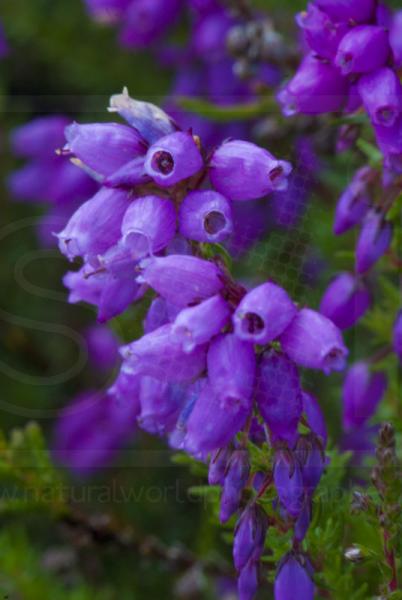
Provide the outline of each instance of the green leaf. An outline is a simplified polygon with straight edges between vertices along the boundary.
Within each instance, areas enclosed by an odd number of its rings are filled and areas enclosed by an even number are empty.
[[[229,123],[238,120],[251,120],[265,115],[274,111],[279,114],[278,104],[273,97],[269,96],[256,101],[243,104],[238,104],[219,106],[200,98],[182,97],[178,99],[178,104],[184,109],[210,120]]]

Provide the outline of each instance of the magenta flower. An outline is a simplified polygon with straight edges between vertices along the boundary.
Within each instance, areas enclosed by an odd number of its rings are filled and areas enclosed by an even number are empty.
[[[210,242],[214,243],[223,241],[232,233],[233,229],[232,209],[228,200],[220,194],[211,190],[204,190],[200,191],[194,191],[187,195],[180,207],[179,219],[180,223],[180,233],[186,238],[202,242]]]
[[[339,67],[343,75],[347,75],[359,73],[367,73],[378,69],[386,64],[390,51],[388,40],[388,32],[382,27],[371,25],[362,25],[353,28],[343,37],[339,45],[335,59],[335,65]]]

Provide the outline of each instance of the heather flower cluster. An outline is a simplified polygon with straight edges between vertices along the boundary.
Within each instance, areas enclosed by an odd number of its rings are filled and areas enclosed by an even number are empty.
[[[284,114],[288,116],[299,113],[313,115],[331,112],[343,112],[346,116],[365,111],[373,127],[377,144],[383,156],[382,171],[378,166],[366,165],[358,169],[339,199],[336,209],[334,223],[334,235],[339,236],[356,227],[361,227],[357,240],[354,272],[343,272],[336,276],[327,288],[321,301],[320,312],[329,318],[343,331],[355,326],[372,306],[371,272],[381,257],[391,250],[393,230],[388,214],[400,194],[400,181],[402,149],[402,90],[399,73],[401,65],[402,15],[400,11],[393,13],[386,5],[367,0],[348,2],[318,0],[308,4],[307,10],[297,15],[296,21],[303,34],[306,54],[296,73],[278,95]],[[373,431],[368,424],[388,386],[385,373],[372,370],[369,359],[353,364],[345,377],[343,396],[344,413],[343,424],[348,436],[368,437]],[[340,129],[336,151],[342,152],[353,146],[359,133],[359,126],[347,124]],[[398,331],[398,318],[394,329]]]
[[[289,116],[298,113],[317,115],[341,110],[348,114],[364,109],[373,126],[378,145],[384,157],[384,165],[390,172],[401,173],[402,141],[402,92],[398,72],[402,63],[402,11],[394,13],[384,4],[378,4],[373,0],[349,0],[345,2],[329,0],[317,0],[308,4],[307,10],[297,16],[297,23],[302,31],[307,52],[296,73],[278,95],[284,114]]]
[[[125,93],[112,97],[110,110],[119,113],[128,123],[72,124],[65,129],[67,142],[60,152],[93,176],[101,186],[98,192],[78,208],[58,236],[60,249],[69,260],[81,259],[81,269],[67,273],[63,281],[70,291],[69,302],[85,301],[96,306],[101,323],[119,315],[151,289],[154,295],[144,321],[144,336],[120,347],[122,365],[114,384],[104,393],[83,395],[61,415],[56,436],[56,453],[63,462],[78,471],[88,471],[110,459],[137,425],[149,433],[167,437],[169,444],[209,463],[209,484],[221,486],[220,518],[223,523],[236,514],[233,554],[241,600],[252,598],[258,587],[259,564],[268,527],[279,525],[294,532],[293,548],[279,566],[275,586],[276,600],[288,598],[296,576],[303,599],[313,598],[312,566],[299,547],[310,524],[312,496],[325,467],[326,428],[317,398],[302,388],[299,368],[316,369],[328,374],[344,369],[348,352],[339,329],[325,314],[297,306],[284,289],[270,280],[249,289],[234,280],[218,247],[233,234],[232,206],[285,190],[293,167],[252,143],[236,139],[227,140],[207,155],[200,139],[193,132],[181,130],[160,108],[133,100]],[[253,473],[247,447],[248,440],[273,448],[273,469]],[[276,490],[275,517],[268,516],[257,501],[272,487]],[[252,490],[251,500],[246,501],[245,489]],[[299,433],[302,421],[309,433]]]

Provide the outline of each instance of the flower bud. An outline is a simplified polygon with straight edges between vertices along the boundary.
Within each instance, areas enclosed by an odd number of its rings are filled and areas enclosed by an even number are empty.
[[[294,600],[295,596],[295,590],[297,590],[297,600],[314,600],[314,583],[309,572],[308,565],[303,564],[299,558],[291,553],[284,558],[279,567],[276,576],[274,586],[274,594],[275,600]]]
[[[250,471],[250,466],[247,451],[243,450],[238,450],[233,453],[229,462],[223,486],[220,507],[220,521],[224,523],[238,510],[243,489],[247,482]]]
[[[257,505],[253,504],[243,512],[235,527],[233,546],[233,553],[235,568],[239,571],[243,570],[249,560],[257,561],[263,552],[268,523],[267,515],[263,509]]]
[[[374,15],[376,0],[316,0],[316,4],[336,22],[343,21],[347,22],[352,21],[359,23],[369,22]]]
[[[175,132],[160,139],[150,147],[146,155],[145,166],[145,171],[156,183],[162,187],[169,187],[197,173],[203,166],[203,160],[199,150],[193,138],[189,133],[181,132]]]
[[[341,332],[328,318],[313,310],[304,307],[296,316],[290,325],[281,336],[280,340],[283,351],[296,363],[307,368],[322,369],[326,375],[333,371],[341,371],[345,366],[348,351],[344,344]]]
[[[140,155],[144,155],[147,149],[147,145],[145,141],[136,129],[117,123],[99,123],[83,124],[73,123],[67,127],[65,132],[67,143],[64,150],[72,154],[93,171],[103,176],[109,176],[133,159]]]
[[[361,361],[354,364],[348,371],[344,380],[342,398],[343,396],[343,424],[346,429],[351,429],[358,428],[365,424],[375,412],[377,407],[383,396],[387,387],[387,379],[384,372],[379,372],[371,373],[367,363]]]
[[[216,337],[211,343],[209,348],[207,357],[208,371],[208,377],[211,387],[220,399],[221,404],[231,410],[235,406],[241,406],[249,410],[251,409],[252,400],[252,396],[254,388],[255,372],[255,355],[253,345],[238,339],[234,334],[223,334]]]
[[[158,252],[167,246],[171,242],[175,235],[176,225],[176,213],[174,205],[170,200],[160,198],[156,196],[145,196],[136,199],[132,202],[124,215],[121,227],[122,241],[125,247],[130,250],[131,255],[140,258]]]
[[[402,87],[397,75],[390,67],[384,67],[362,76],[360,80],[358,89],[365,107],[374,125],[392,127],[401,113],[402,107]]]
[[[302,401],[300,380],[296,366],[283,354],[271,350],[263,354],[257,374],[256,387],[256,398],[259,410],[263,418],[269,427],[273,440],[286,440],[291,446],[295,443],[298,423],[302,413]]]
[[[205,347],[198,347],[188,353],[183,352],[181,344],[172,333],[172,324],[167,324],[135,341],[122,347],[120,352],[131,372],[154,377],[163,381],[178,382],[190,381],[201,373],[205,367]]]
[[[314,434],[315,433],[318,437],[320,437],[325,447],[327,441],[327,430],[326,426],[325,419],[320,406],[316,398],[311,394],[303,391],[302,395],[303,407],[303,411],[306,415],[308,425]]]
[[[215,150],[210,163],[210,177],[213,187],[219,192],[231,200],[242,201],[260,198],[274,190],[287,189],[287,178],[292,169],[290,163],[282,160],[278,160],[266,150],[252,143],[240,140],[231,140],[224,143]]]
[[[399,358],[399,359],[402,364],[402,311],[399,311],[394,324],[393,331],[393,348],[395,352]]]
[[[340,235],[354,226],[362,220],[366,214],[370,204],[369,186],[371,177],[373,173],[371,167],[363,167],[356,172],[352,180],[340,197],[336,209],[334,225],[334,234]]]
[[[228,461],[231,455],[231,451],[228,447],[218,449],[212,454],[209,465],[208,476],[208,481],[209,485],[220,485],[223,483],[227,467]]]
[[[390,49],[388,41],[388,34],[385,28],[372,25],[362,25],[353,28],[344,36],[340,42],[335,59],[335,63],[340,69],[343,75],[347,75],[361,73],[368,73],[379,68],[386,64]]]
[[[302,473],[298,462],[292,457],[287,456],[282,452],[278,452],[275,459],[274,472],[274,480],[275,486],[281,505],[291,517],[296,518],[300,513],[302,509],[304,500],[304,493]]]
[[[390,222],[384,220],[383,215],[373,210],[367,216],[362,226],[356,248],[356,269],[359,274],[365,273],[371,269],[374,265],[387,251],[391,243],[392,237],[392,226]]]
[[[371,302],[371,296],[364,284],[358,280],[350,273],[341,273],[329,285],[323,295],[320,306],[320,312],[334,322],[337,327],[342,330],[353,326],[366,312],[370,306]]]
[[[284,289],[273,283],[268,282],[251,290],[241,301],[233,316],[233,320],[236,334],[240,339],[263,345],[277,338],[286,328],[295,316],[297,311],[296,307]]]
[[[220,242],[227,238],[233,231],[233,226],[231,206],[226,198],[220,194],[211,190],[191,191],[184,200],[180,208],[179,218],[181,235],[189,239],[204,242]]]
[[[220,269],[213,263],[193,256],[179,255],[170,255],[165,257],[155,257],[143,260],[140,264],[143,271],[137,281],[146,283],[169,302],[178,306],[185,306],[208,298],[218,293],[223,287]]]
[[[297,113],[310,114],[321,114],[340,110],[345,103],[348,91],[348,83],[337,68],[330,63],[321,61],[310,53],[304,59],[299,67],[297,72],[287,85],[278,95],[278,100],[282,107],[283,112],[287,117]]]
[[[185,308],[178,313],[173,326],[173,333],[181,342],[185,352],[192,351],[196,345],[199,345],[210,341],[212,337],[218,334],[228,321],[230,317],[230,311],[228,305],[220,295],[216,295],[195,306],[191,307]]]
[[[238,582],[238,594],[239,600],[253,600],[254,597],[258,589],[258,564],[256,561],[250,560],[241,571],[239,575]]]

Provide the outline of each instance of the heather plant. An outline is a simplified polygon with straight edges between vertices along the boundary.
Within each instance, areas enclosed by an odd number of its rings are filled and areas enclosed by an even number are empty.
[[[77,122],[60,116],[36,119],[12,133],[13,151],[28,162],[8,178],[8,187],[15,200],[50,203],[60,225],[50,230],[68,264],[61,278],[73,312],[79,303],[94,307],[82,329],[93,371],[72,390],[62,387],[63,406],[48,428],[46,441],[35,424],[24,425],[1,439],[0,467],[5,489],[0,508],[10,521],[0,539],[3,549],[1,586],[12,597],[133,597],[216,598],[335,599],[400,598],[401,498],[400,445],[400,373],[402,322],[400,309],[401,143],[398,126],[401,119],[399,13],[373,1],[349,2],[316,0],[295,18],[302,31],[301,51],[293,37],[288,46],[260,5],[244,2],[191,2],[197,20],[190,27],[188,66],[197,58],[210,73],[224,61],[231,80],[245,90],[235,95],[219,68],[215,74],[232,101],[226,103],[200,85],[177,87],[161,106],[132,98],[126,89],[110,99],[109,117],[82,113]],[[186,9],[181,2],[166,3],[162,14],[159,2],[103,2],[87,2],[95,18],[120,24],[120,41],[137,51],[147,49],[183,76],[183,64],[164,42]],[[160,450],[176,477],[186,471],[185,502],[177,492],[172,506],[162,503],[152,512],[153,499],[124,494],[151,477],[162,487],[160,463],[153,463],[153,448]],[[34,525],[18,522],[18,514],[58,526],[64,547],[39,551],[27,534]],[[291,76],[278,93],[254,83],[275,63],[282,76]],[[107,498],[77,500],[76,490],[100,479],[112,483],[101,490]],[[14,576],[17,564],[24,564],[24,578]],[[127,500],[120,505],[115,484]],[[132,468],[143,460],[146,469]],[[306,54],[299,67],[298,52]]]

